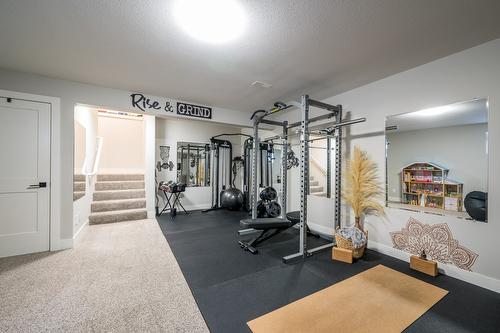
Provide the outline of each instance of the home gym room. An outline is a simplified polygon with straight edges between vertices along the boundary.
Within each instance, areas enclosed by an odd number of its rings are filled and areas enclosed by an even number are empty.
[[[146,1],[2,0],[0,8],[0,213],[0,332],[498,332],[500,325],[500,272],[497,243],[500,232],[499,166],[500,162],[500,62],[500,3],[494,0],[394,1],[342,1],[150,0]]]

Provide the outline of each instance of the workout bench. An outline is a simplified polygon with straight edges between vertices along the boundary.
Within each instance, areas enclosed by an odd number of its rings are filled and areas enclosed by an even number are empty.
[[[257,218],[255,219],[244,219],[240,221],[240,225],[245,228],[250,229],[254,229],[261,232],[258,235],[258,236],[248,241],[240,241],[238,242],[241,248],[254,254],[258,253],[256,246],[264,241],[269,239],[275,236],[291,227],[297,223],[297,221],[291,221],[287,219],[279,218]]]

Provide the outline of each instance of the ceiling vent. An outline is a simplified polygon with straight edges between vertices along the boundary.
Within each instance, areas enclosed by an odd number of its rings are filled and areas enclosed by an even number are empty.
[[[260,81],[255,81],[250,85],[253,86],[265,88],[269,88],[272,87],[272,84],[267,83]]]

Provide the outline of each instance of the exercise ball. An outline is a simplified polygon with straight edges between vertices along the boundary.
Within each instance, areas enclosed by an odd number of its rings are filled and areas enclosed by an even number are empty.
[[[243,194],[239,189],[235,188],[230,188],[222,192],[221,199],[221,206],[229,210],[238,210],[242,207],[244,199]]]
[[[262,200],[267,201],[271,201],[276,200],[277,196],[277,194],[276,190],[272,187],[267,187],[261,191],[259,195]]]
[[[464,205],[467,212],[474,220],[481,221],[486,221],[487,214],[486,210],[487,206],[487,193],[479,191],[474,191],[467,194],[464,201]]]

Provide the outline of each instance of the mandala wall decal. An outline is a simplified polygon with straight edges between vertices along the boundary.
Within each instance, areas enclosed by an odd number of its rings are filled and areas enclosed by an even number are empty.
[[[459,241],[454,239],[451,231],[447,224],[445,223],[431,225],[423,223],[411,217],[401,231],[390,232],[394,248],[411,253],[419,256],[424,250],[428,258],[446,264],[452,264],[462,269],[470,271],[478,256],[475,252],[459,244]]]

